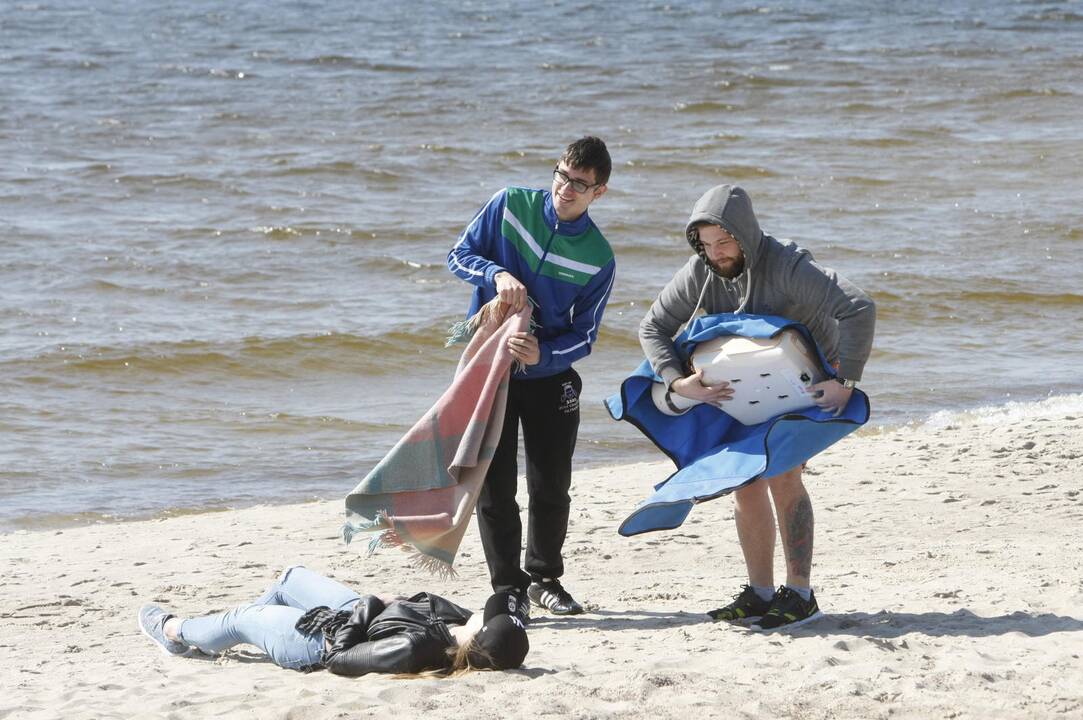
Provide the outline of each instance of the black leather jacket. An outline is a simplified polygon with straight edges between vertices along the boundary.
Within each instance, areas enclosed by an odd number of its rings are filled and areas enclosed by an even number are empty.
[[[446,651],[455,644],[447,625],[464,625],[471,616],[471,612],[441,597],[423,592],[404,600],[398,600],[386,605],[374,595],[362,596],[352,611],[332,612],[325,607],[315,608],[307,612],[297,624],[297,629],[310,635],[321,631],[331,641],[322,658],[322,665],[333,673],[348,676],[359,676],[369,673],[412,673],[449,667],[450,659]]]

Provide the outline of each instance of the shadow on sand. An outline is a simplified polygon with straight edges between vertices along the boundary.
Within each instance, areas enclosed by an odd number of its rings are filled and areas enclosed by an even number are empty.
[[[982,617],[964,608],[950,613],[940,612],[911,613],[882,611],[875,613],[830,614],[806,625],[781,632],[794,637],[811,637],[844,635],[895,638],[914,633],[935,637],[963,636],[968,637],[984,637],[1016,633],[1037,637],[1064,632],[1083,632],[1083,620],[1048,613],[1035,614],[1019,611],[1007,615]],[[714,622],[704,614],[681,612],[657,612],[632,610],[620,612],[595,610],[581,616],[567,617],[538,614],[531,618],[531,627],[539,627],[567,629],[588,628],[611,631],[663,629]]]
[[[914,632],[933,637],[985,637],[1017,633],[1021,633],[1030,637],[1040,637],[1054,633],[1083,631],[1083,620],[1047,613],[1035,614],[1019,611],[1005,615],[986,617],[977,615],[965,608],[950,613],[940,612],[913,613],[881,611],[876,613],[855,613],[826,615],[820,620],[795,629],[789,633],[795,637],[838,635],[869,636],[883,638],[895,638]]]

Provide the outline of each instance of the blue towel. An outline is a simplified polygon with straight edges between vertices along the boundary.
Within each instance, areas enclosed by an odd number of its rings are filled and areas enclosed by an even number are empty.
[[[655,492],[635,509],[617,531],[624,536],[676,528],[684,522],[694,504],[725,495],[762,477],[771,477],[798,466],[866,423],[871,412],[867,395],[855,388],[844,411],[836,417],[815,407],[805,410],[785,413],[757,425],[744,426],[717,408],[701,403],[681,416],[669,416],[657,410],[651,396],[652,383],[661,381],[646,359],[622,385],[620,393],[604,401],[612,418],[633,423],[673,461],[679,470],[655,487]],[[797,329],[814,348],[816,343],[805,326],[780,317],[742,314],[723,314],[698,317],[674,342],[683,364],[698,343],[723,335],[770,338],[787,328]],[[828,377],[836,376],[817,347],[819,358]]]

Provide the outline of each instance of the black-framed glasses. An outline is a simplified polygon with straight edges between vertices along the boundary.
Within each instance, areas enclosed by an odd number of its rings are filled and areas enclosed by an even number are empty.
[[[591,185],[577,179],[572,178],[560,169],[558,164],[554,169],[553,176],[555,181],[561,185],[570,185],[573,190],[578,194],[582,194],[593,188],[598,187],[602,183],[596,183]]]

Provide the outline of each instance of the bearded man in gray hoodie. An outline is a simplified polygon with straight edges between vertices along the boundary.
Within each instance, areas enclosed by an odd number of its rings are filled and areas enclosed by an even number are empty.
[[[710,189],[696,202],[686,227],[686,238],[696,254],[671,278],[640,324],[639,339],[648,359],[671,393],[724,407],[734,394],[728,383],[704,384],[702,370],[686,374],[672,340],[700,307],[708,314],[743,313],[780,316],[806,325],[838,375],[810,388],[820,409],[838,414],[844,409],[870,355],[875,325],[875,305],[864,292],[831,269],[817,264],[810,252],[789,241],[780,241],[761,231],[748,194],[739,186],[723,185]],[[709,612],[712,619],[747,624],[756,631],[790,627],[815,619],[820,614],[810,582],[814,528],[812,504],[802,481],[802,466],[772,477],[762,478],[735,491],[735,521],[750,580],[730,604]],[[786,583],[775,591],[773,572],[776,514],[786,560]]]

